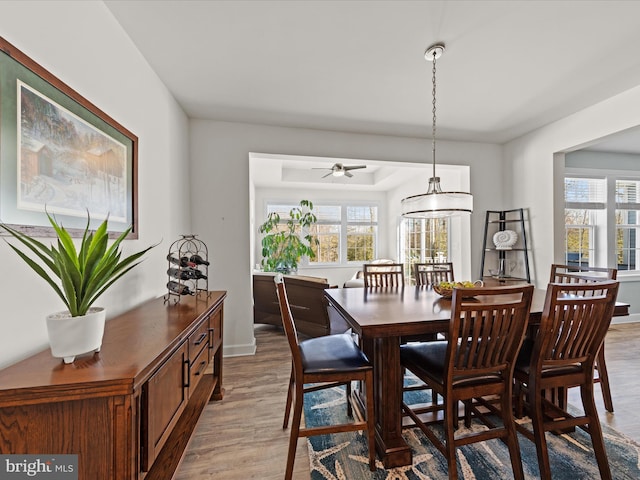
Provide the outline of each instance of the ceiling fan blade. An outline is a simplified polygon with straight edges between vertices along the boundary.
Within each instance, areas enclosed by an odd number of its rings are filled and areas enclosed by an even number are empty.
[[[364,165],[358,165],[354,166],[345,166],[344,169],[345,171],[359,169],[365,168],[368,166]]]
[[[313,167],[310,169],[315,169],[328,170],[332,170],[331,168],[323,167]]]
[[[331,172],[327,173],[328,174],[322,176],[321,178],[327,178],[325,177],[329,176],[333,174],[333,172]]]
[[[350,173],[346,170],[348,169],[345,169],[344,176],[349,177],[353,177],[353,174]]]

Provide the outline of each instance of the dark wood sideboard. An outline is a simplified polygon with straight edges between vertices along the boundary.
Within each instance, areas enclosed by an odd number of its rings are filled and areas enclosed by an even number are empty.
[[[222,383],[223,303],[227,292],[214,290],[209,296],[183,297],[179,304],[165,304],[162,298],[153,299],[107,322],[101,353],[78,357],[73,364],[65,364],[46,350],[0,371],[0,454],[78,454],[79,480],[169,480],[177,468],[202,411],[209,401],[223,399]]]

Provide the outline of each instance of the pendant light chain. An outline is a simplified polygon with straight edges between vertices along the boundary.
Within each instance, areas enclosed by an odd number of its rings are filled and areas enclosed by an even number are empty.
[[[433,172],[433,177],[436,177],[436,50],[433,53],[432,80],[432,115],[432,150]]]
[[[433,62],[432,71],[432,164],[433,172],[428,184],[427,192],[423,194],[411,195],[401,200],[402,217],[423,219],[436,218],[443,218],[472,213],[473,209],[473,198],[470,193],[457,191],[443,191],[440,183],[440,179],[436,174],[436,125],[437,121],[436,108],[436,60],[443,54],[445,47],[443,43],[437,43],[430,46],[425,52],[424,56],[425,60]]]

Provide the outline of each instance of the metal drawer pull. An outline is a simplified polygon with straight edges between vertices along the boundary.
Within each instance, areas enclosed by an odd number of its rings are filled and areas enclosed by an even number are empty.
[[[195,341],[194,344],[196,346],[200,345],[207,337],[207,333],[202,333],[198,339],[198,340]]]
[[[198,376],[203,372],[206,367],[207,363],[206,361],[202,361],[200,364],[198,371],[194,374],[194,376]]]
[[[185,360],[183,364],[183,387],[185,388],[189,388],[190,386],[190,371],[189,360]]]

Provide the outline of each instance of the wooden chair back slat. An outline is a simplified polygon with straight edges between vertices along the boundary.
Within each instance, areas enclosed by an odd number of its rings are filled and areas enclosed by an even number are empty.
[[[364,283],[365,287],[404,287],[405,283],[404,272],[404,268],[403,264],[364,264],[363,269]]]
[[[443,282],[454,282],[454,277],[453,264],[450,262],[443,262],[439,263],[418,263],[414,264],[414,273],[416,285],[421,286],[431,286]]]
[[[549,283],[561,283],[576,284],[587,283],[597,281],[615,280],[617,276],[617,269],[613,268],[580,266],[552,264]]]
[[[527,327],[533,289],[532,285],[513,287],[474,288],[472,293],[478,297],[471,301],[465,297],[471,289],[454,289],[448,338],[458,340],[449,342],[447,368],[449,377],[454,380],[458,377],[467,377],[489,373],[505,376],[509,375]],[[493,296],[491,300],[485,304],[482,300],[483,296]]]
[[[534,348],[534,358],[532,365],[538,363],[542,368],[564,364],[587,364],[587,368],[591,368],[604,339],[612,318],[618,287],[617,281],[580,283],[580,295],[576,295],[573,284],[559,283],[548,284],[547,296],[540,326],[540,333]]]

